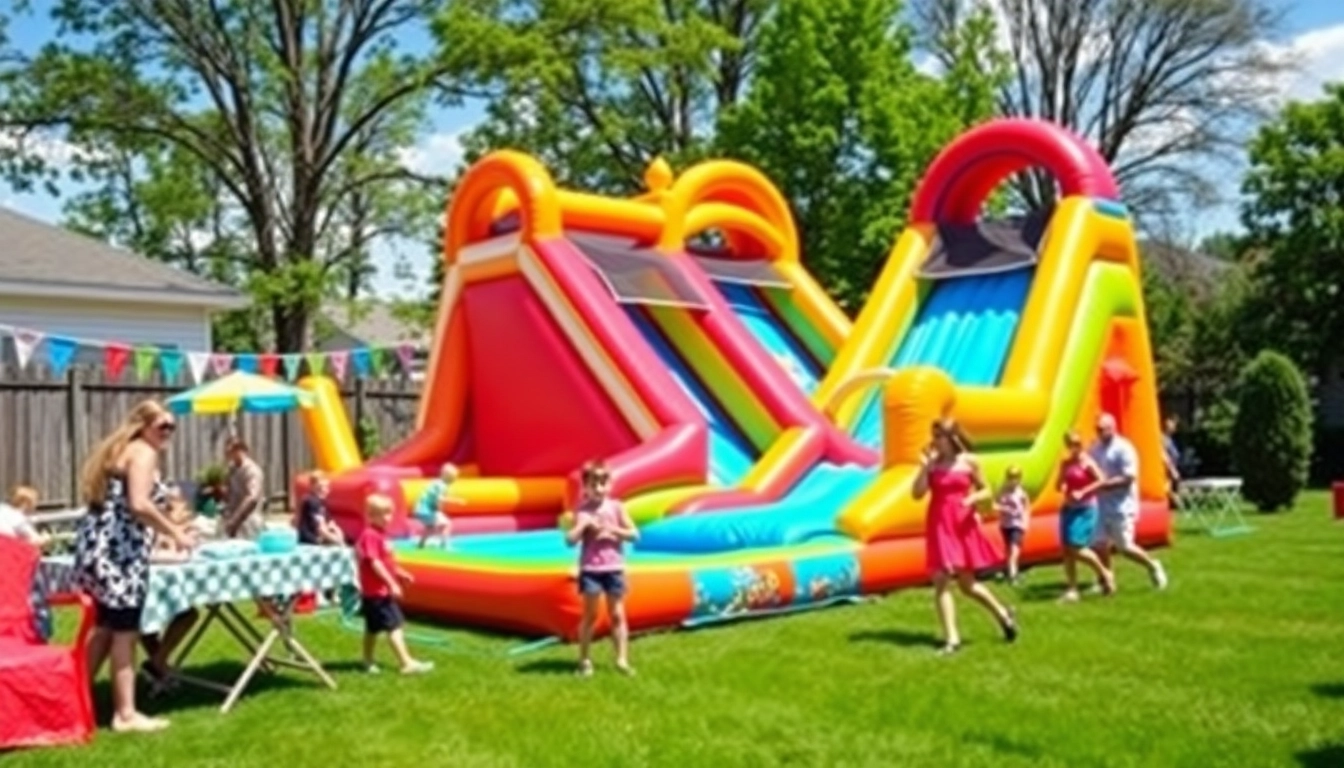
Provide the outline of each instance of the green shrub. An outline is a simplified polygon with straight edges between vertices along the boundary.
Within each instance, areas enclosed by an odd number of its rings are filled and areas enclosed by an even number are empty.
[[[1231,454],[1234,466],[1243,479],[1243,496],[1265,512],[1289,508],[1307,481],[1313,445],[1311,404],[1304,378],[1292,361],[1277,352],[1260,352],[1243,370],[1239,384],[1238,408],[1232,428]]]
[[[363,416],[356,425],[356,441],[363,458],[367,460],[376,456],[381,452],[381,436],[376,423],[374,419],[368,416]]]

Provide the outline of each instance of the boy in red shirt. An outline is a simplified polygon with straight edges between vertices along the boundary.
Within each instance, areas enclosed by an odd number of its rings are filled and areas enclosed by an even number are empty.
[[[402,595],[401,582],[411,583],[413,576],[397,565],[387,542],[385,530],[392,515],[393,505],[389,497],[374,494],[368,497],[366,504],[367,524],[355,543],[361,599],[361,610],[365,623],[363,658],[365,671],[376,674],[379,670],[374,660],[374,652],[378,634],[386,633],[403,674],[418,674],[434,669],[432,663],[412,659],[406,646],[403,629],[404,618],[398,602]]]

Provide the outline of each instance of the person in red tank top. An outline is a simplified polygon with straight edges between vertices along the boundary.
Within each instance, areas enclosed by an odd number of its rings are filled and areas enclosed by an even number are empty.
[[[1065,434],[1065,457],[1059,468],[1057,488],[1065,497],[1059,516],[1059,536],[1063,552],[1063,564],[1067,587],[1061,598],[1061,602],[1076,602],[1079,598],[1077,583],[1077,563],[1081,561],[1094,571],[1104,594],[1110,594],[1115,590],[1112,574],[1089,547],[1095,534],[1098,518],[1096,494],[1104,479],[1101,470],[1083,449],[1082,439],[1075,431]]]
[[[952,419],[943,419],[933,424],[931,445],[925,449],[913,485],[914,500],[930,497],[925,531],[927,565],[934,588],[935,605],[945,640],[939,654],[952,654],[960,649],[961,643],[951,588],[955,581],[961,592],[987,610],[998,622],[1007,641],[1015,641],[1020,630],[1012,611],[1004,606],[986,586],[977,582],[976,572],[996,567],[1003,559],[982,530],[976,509],[977,505],[990,499],[991,493],[984,480],[978,460],[970,451],[970,443]]]

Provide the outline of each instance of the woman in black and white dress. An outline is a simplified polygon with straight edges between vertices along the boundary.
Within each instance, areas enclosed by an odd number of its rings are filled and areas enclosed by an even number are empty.
[[[75,565],[79,585],[96,603],[97,625],[88,647],[90,675],[95,675],[110,654],[114,704],[112,727],[114,731],[156,731],[169,725],[165,720],[147,717],[138,711],[135,700],[135,649],[149,581],[149,559],[155,533],[172,538],[181,547],[190,548],[194,543],[190,534],[173,524],[162,511],[167,491],[159,479],[159,458],[177,427],[172,415],[157,401],[142,401],[124,422],[95,448],[82,467],[82,491],[89,510],[80,523],[76,536]]]

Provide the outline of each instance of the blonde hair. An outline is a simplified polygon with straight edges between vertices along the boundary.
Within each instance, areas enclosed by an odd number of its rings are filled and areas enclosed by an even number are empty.
[[[328,476],[323,470],[314,470],[308,474],[308,479],[311,486],[328,480]]]
[[[1014,479],[1020,479],[1022,475],[1021,467],[1015,464],[1010,464],[1005,471],[1005,478]]]
[[[119,426],[110,434],[97,444],[83,464],[81,471],[81,491],[86,504],[102,504],[106,499],[107,479],[119,471],[117,463],[121,455],[129,444],[137,439],[161,417],[168,412],[157,400],[145,400],[136,405]]]
[[[9,503],[14,507],[31,511],[35,509],[39,499],[39,494],[37,490],[31,486],[21,485],[16,485],[10,490],[9,499]]]
[[[393,512],[394,506],[391,498],[383,494],[372,494],[367,497],[365,502],[366,510],[366,515],[370,515],[375,512],[384,513],[389,515]]]
[[[460,473],[459,469],[454,463],[445,463],[440,469],[440,478],[445,479],[450,478],[456,480]]]

